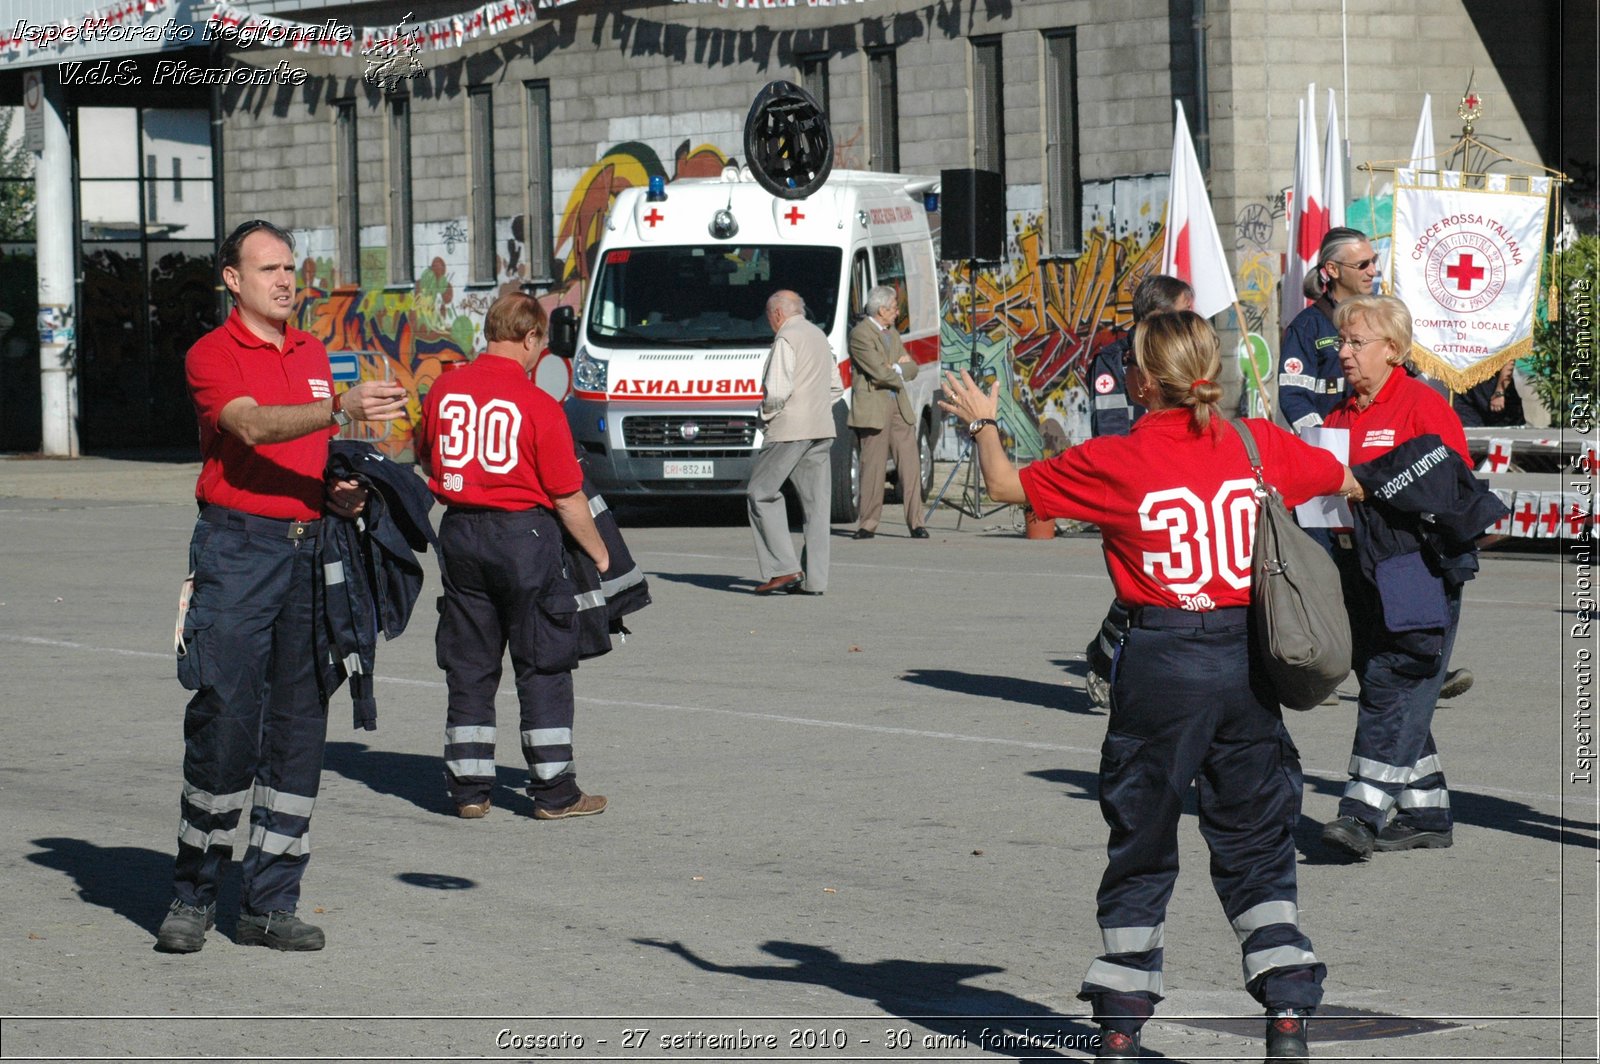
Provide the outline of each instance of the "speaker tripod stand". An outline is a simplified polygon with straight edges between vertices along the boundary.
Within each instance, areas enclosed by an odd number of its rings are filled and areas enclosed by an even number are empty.
[[[985,510],[981,468],[971,435],[965,435],[955,465],[924,515],[930,517],[944,500],[950,486],[966,467],[960,499],[949,504],[958,514],[981,520],[1007,507],[1001,503]],[[976,303],[977,296],[976,259],[968,258],[968,267],[970,344],[968,373],[975,381],[982,379],[982,364],[977,347]],[[1003,435],[1004,424],[1001,418],[995,430]],[[959,516],[956,527],[960,528],[961,521]]]
[[[969,434],[963,441],[955,464],[926,512],[926,517],[931,517],[933,513],[945,499],[946,495],[957,476],[961,475],[965,465],[965,477],[959,498],[947,504],[959,514],[980,520],[1007,508],[1007,504],[997,504],[985,510],[981,469],[972,438]],[[961,525],[961,518],[957,517],[957,530]]]

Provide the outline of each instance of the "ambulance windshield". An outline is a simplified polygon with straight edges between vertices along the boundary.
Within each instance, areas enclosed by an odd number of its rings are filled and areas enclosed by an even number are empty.
[[[715,245],[609,249],[598,267],[587,327],[589,342],[600,347],[744,347],[769,345],[773,334],[766,320],[765,303],[774,290],[790,289],[799,293],[807,305],[807,317],[826,332],[831,331],[837,309],[843,252],[838,248],[786,245],[740,247]]]

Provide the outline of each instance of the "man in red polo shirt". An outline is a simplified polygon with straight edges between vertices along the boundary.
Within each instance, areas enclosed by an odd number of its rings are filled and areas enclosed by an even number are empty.
[[[294,312],[295,268],[292,236],[266,221],[241,224],[218,249],[221,274],[236,306],[224,324],[200,339],[187,354],[186,372],[199,423],[203,466],[195,490],[200,513],[190,545],[192,591],[179,645],[178,677],[185,688],[196,692],[185,710],[185,759],[173,901],[157,935],[157,950],[180,953],[198,952],[215,920],[217,886],[244,808],[251,807],[248,846],[243,864],[237,941],[284,950],[320,950],[324,933],[294,916],[309,849],[308,824],[319,785],[328,707],[315,673],[313,592],[316,545],[324,510],[351,517],[365,509],[365,494],[356,482],[323,483],[329,440],[349,420],[388,421],[403,415],[407,393],[393,382],[363,381],[340,396],[333,395],[329,359],[321,342],[288,324]]]
[[[608,801],[578,789],[573,756],[574,701],[572,673],[579,661],[576,587],[563,566],[563,527],[605,573],[609,557],[594,522],[563,409],[528,377],[545,344],[547,317],[535,298],[516,292],[499,298],[487,313],[484,330],[488,349],[469,364],[436,381],[427,395],[415,438],[415,451],[436,497],[448,507],[440,523],[441,579],[445,589],[436,637],[439,664],[446,670],[448,699],[444,758],[448,789],[459,817],[475,820],[488,814],[495,777],[495,704],[504,655],[509,645],[520,706],[520,734],[536,819],[551,820],[601,814]]]

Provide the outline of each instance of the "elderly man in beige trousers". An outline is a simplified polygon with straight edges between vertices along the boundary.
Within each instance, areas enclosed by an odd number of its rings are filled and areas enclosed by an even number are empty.
[[[747,490],[747,501],[762,581],[753,591],[766,596],[778,591],[816,595],[824,593],[828,581],[831,496],[829,455],[836,432],[831,406],[844,392],[827,335],[806,319],[804,303],[795,292],[781,289],[768,298],[767,318],[776,335],[767,362],[763,384],[764,446],[756,459]],[[786,480],[793,482],[804,513],[804,564],[796,557],[781,489]]]
[[[922,539],[930,537],[923,525],[921,469],[917,448],[915,414],[904,385],[917,376],[918,364],[908,355],[894,326],[900,309],[896,291],[890,286],[876,286],[868,292],[864,305],[866,315],[849,334],[849,352],[853,368],[852,405],[848,423],[859,436],[861,460],[860,514],[854,539],[874,539],[883,508],[887,458],[892,450],[910,537]]]

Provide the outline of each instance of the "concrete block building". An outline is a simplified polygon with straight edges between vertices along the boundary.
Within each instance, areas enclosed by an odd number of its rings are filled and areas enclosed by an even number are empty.
[[[579,302],[608,202],[619,188],[717,171],[742,160],[745,114],[761,86],[780,78],[806,85],[828,112],[838,166],[931,175],[953,168],[991,169],[1003,175],[1005,248],[1001,262],[944,262],[944,360],[957,365],[976,357],[1010,384],[1007,424],[1020,454],[1050,454],[1088,434],[1083,368],[1090,353],[1128,323],[1132,289],[1159,266],[1175,100],[1185,105],[1243,311],[1218,317],[1228,351],[1246,331],[1277,345],[1285,193],[1292,181],[1297,102],[1315,82],[1318,124],[1333,89],[1346,139],[1350,197],[1380,193],[1385,175],[1358,166],[1408,156],[1424,95],[1431,94],[1438,149],[1454,141],[1457,102],[1469,87],[1484,101],[1478,129],[1511,156],[1567,171],[1570,214],[1586,225],[1595,204],[1595,5],[1554,1],[1422,0],[1403,11],[1377,0],[868,0],[783,6],[607,0],[329,4],[318,0],[248,0],[214,7],[185,0],[143,0],[140,21],[275,18],[301,28],[275,43],[211,34],[110,53],[128,84],[83,83],[82,44],[0,49],[0,104],[22,112],[25,74],[34,70],[72,141],[76,331],[69,355],[78,394],[77,431],[87,447],[192,441],[181,385],[182,351],[223,309],[215,294],[214,242],[242,219],[267,216],[295,232],[302,265],[301,323],[337,351],[358,352],[362,374],[396,376],[421,395],[445,365],[480,350],[483,313],[500,290],[528,284],[551,305]],[[40,422],[27,362],[45,346],[29,330],[38,309],[8,284],[1,309],[17,322],[0,342],[0,448],[38,448]],[[24,0],[36,23],[80,21],[92,0]],[[35,233],[2,232],[0,268],[21,277]],[[403,66],[377,67],[395,39],[421,42]],[[0,185],[41,180],[43,153],[33,152],[29,172],[0,172]],[[383,446],[403,454],[410,434],[398,425]],[[562,366],[550,366],[539,380],[560,391]]]

